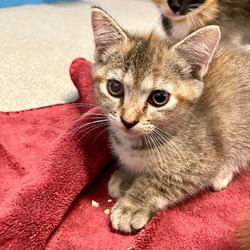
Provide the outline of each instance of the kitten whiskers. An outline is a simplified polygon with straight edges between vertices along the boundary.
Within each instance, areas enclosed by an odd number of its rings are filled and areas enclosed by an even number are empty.
[[[169,141],[169,137],[168,137],[160,131],[158,129],[157,127],[157,130],[155,132],[158,137],[160,138],[158,139],[163,139],[168,146],[168,150],[171,150],[172,154],[173,152],[173,150],[178,158],[179,158],[181,165],[185,166],[184,165],[184,163],[182,158],[183,156],[184,160],[186,161],[188,167],[189,167],[189,163],[188,163],[187,159],[180,149],[177,144],[176,145],[173,141]],[[176,166],[178,166],[179,165],[177,161],[174,156],[174,154],[173,157],[175,161]],[[166,155],[166,152],[165,153]],[[182,157],[181,156],[182,154]]]
[[[175,137],[175,140],[177,140],[179,144],[184,146],[184,148],[188,149],[191,154],[192,154],[195,159],[199,164],[202,168],[202,165],[200,161],[192,150],[185,144],[181,141]],[[168,138],[169,138],[168,136],[172,136],[165,131],[159,128],[156,129],[159,130],[162,134],[163,135],[167,136],[165,137]],[[170,142],[175,144],[173,141],[173,140]],[[183,155],[184,157],[184,155],[181,151],[180,149],[180,151]],[[187,164],[188,162],[186,158]],[[188,163],[188,167],[190,167],[189,165]]]

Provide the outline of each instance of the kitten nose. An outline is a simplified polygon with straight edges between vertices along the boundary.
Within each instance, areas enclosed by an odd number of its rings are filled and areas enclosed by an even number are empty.
[[[121,116],[120,120],[121,118],[121,121],[126,128],[129,129],[136,125],[139,121],[139,120],[132,121],[128,121],[124,120]]]
[[[178,13],[176,12],[180,11],[180,3],[179,5],[178,1],[174,0],[168,0],[168,3],[171,10],[175,13]]]

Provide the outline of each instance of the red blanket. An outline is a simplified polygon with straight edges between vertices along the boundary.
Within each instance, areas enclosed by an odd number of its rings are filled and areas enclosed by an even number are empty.
[[[218,193],[206,192],[191,200],[173,208],[159,212],[147,226],[137,234],[131,235],[124,235],[113,232],[110,226],[109,217],[103,212],[113,205],[114,201],[108,203],[107,182],[114,168],[111,155],[108,149],[106,134],[102,133],[103,127],[95,128],[86,126],[88,133],[83,138],[81,133],[75,132],[76,128],[94,119],[94,114],[99,110],[95,108],[82,108],[77,103],[94,103],[90,77],[90,63],[83,59],[78,59],[73,62],[70,71],[72,80],[78,89],[80,97],[76,103],[51,106],[38,109],[9,113],[0,113],[0,153],[1,157],[0,166],[0,249],[26,250],[31,249],[99,249],[189,249],[233,249],[237,247],[235,233],[244,216],[244,207],[250,196],[250,173],[245,173],[233,181],[228,188]],[[99,203],[98,207],[92,206],[92,200]]]

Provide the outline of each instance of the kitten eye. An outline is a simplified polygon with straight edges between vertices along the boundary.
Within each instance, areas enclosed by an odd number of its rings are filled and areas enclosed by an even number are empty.
[[[116,80],[112,79],[110,80],[108,80],[107,87],[109,94],[113,96],[118,98],[122,97],[124,93],[124,89],[123,84]]]
[[[165,105],[169,100],[170,96],[170,94],[163,90],[156,90],[154,91],[150,94],[150,95],[148,99],[148,102],[152,105],[156,107],[160,107]]]

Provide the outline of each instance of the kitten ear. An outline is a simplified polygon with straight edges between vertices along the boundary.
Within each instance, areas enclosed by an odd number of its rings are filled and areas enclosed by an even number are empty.
[[[220,28],[215,25],[210,25],[212,26],[207,26],[196,31],[174,46],[173,49],[180,55],[190,64],[193,76],[195,77],[202,78],[206,73],[210,62],[213,56],[219,42],[220,38]]]
[[[97,7],[93,7],[92,10],[92,25],[93,29],[95,46],[96,50],[96,55],[99,55],[105,52],[107,48],[108,48],[112,46],[126,41],[127,40],[127,36],[120,26],[115,22],[115,20],[104,11],[102,9]]]

